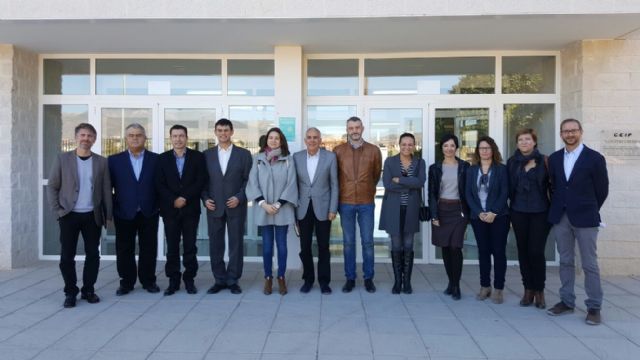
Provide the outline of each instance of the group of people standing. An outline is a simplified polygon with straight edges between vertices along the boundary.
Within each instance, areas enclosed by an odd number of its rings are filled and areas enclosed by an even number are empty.
[[[439,142],[444,158],[427,168],[423,159],[416,155],[416,138],[408,132],[399,136],[399,154],[386,158],[383,170],[381,150],[362,138],[364,127],[360,118],[352,117],[346,121],[347,142],[330,151],[321,148],[321,132],[316,128],[307,128],[304,138],[306,149],[291,155],[285,135],[278,127],[269,129],[257,155],[232,143],[233,122],[222,118],[215,123],[216,147],[201,152],[187,148],[188,128],[175,124],[169,131],[172,149],[159,155],[145,149],[146,133],[141,124],[130,124],[125,130],[127,149],[106,159],[90,151],[97,133],[91,124],[79,124],[75,130],[77,149],[59,155],[52,167],[48,189],[49,202],[59,219],[61,248],[60,267],[65,285],[65,307],[75,307],[77,294],[90,303],[100,302],[94,288],[98,272],[101,229],[112,218],[116,229],[117,268],[121,281],[115,295],[122,296],[132,291],[137,280],[148,293],[160,292],[155,275],[159,216],[163,218],[167,247],[165,273],[170,282],[163,294],[172,296],[182,284],[189,295],[197,293],[194,281],[198,270],[196,238],[202,203],[206,209],[213,285],[206,291],[212,295],[226,289],[235,294],[243,292],[239,285],[243,267],[243,237],[249,201],[253,201],[254,218],[262,238],[265,295],[272,294],[274,243],[277,250],[277,282],[279,294],[286,295],[287,235],[292,226],[299,232],[304,281],[300,292],[310,292],[316,280],[312,251],[314,233],[318,250],[317,281],[323,294],[332,293],[329,242],[332,221],[340,214],[343,239],[345,282],[341,291],[350,293],[356,285],[356,222],[360,232],[364,286],[367,292],[375,292],[373,235],[376,186],[382,174],[384,189],[379,228],[389,234],[394,281],[392,294],[412,293],[411,279],[414,259],[414,237],[420,230],[419,212],[429,205],[433,244],[440,247],[449,283],[444,293],[459,301],[463,256],[462,250],[467,223],[471,223],[477,244],[480,267],[480,290],[475,298],[502,304],[506,269],[506,246],[510,223],[515,232],[524,290],[520,305],[545,308],[545,245],[552,224],[560,256],[561,301],[548,311],[553,316],[572,312],[575,305],[574,245],[577,240],[581,255],[587,295],[587,323],[599,324],[602,299],[596,251],[599,211],[609,191],[605,158],[581,143],[582,128],[578,119],[563,120],[560,133],[566,147],[547,157],[538,152],[536,131],[525,128],[516,134],[517,149],[505,166],[495,141],[488,136],[478,139],[471,165],[456,156],[460,140],[450,133]],[[79,232],[84,240],[85,255],[82,289],[78,289],[74,262]],[[224,261],[226,233],[228,240],[228,263]],[[136,238],[139,246],[139,259],[136,265]],[[428,173],[428,196],[423,195]],[[493,258],[493,283],[490,278]],[[183,271],[180,260],[181,242]]]

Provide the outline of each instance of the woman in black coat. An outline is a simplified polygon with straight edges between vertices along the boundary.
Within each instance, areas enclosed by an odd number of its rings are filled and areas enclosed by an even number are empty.
[[[466,199],[470,209],[470,218],[478,248],[478,254],[481,288],[476,298],[480,300],[484,300],[491,296],[492,301],[497,304],[502,304],[507,261],[506,256],[506,246],[509,227],[509,221],[507,201],[508,197],[508,175],[506,167],[502,162],[502,158],[495,141],[491,138],[486,136],[479,138],[473,158],[473,164],[467,172],[466,191]],[[491,272],[492,258],[493,256],[494,284],[493,292],[491,285]]]
[[[544,295],[546,272],[545,245],[550,229],[550,225],[547,220],[549,201],[548,193],[549,187],[549,178],[545,158],[537,149],[537,136],[534,129],[522,129],[516,135],[517,149],[507,163],[509,175],[510,216],[516,239],[521,273],[524,287],[524,294],[520,302],[520,306],[528,306],[534,303],[537,308],[544,309],[546,305]]]
[[[429,167],[428,186],[429,190],[428,201],[431,213],[432,244],[442,248],[442,256],[449,282],[444,294],[451,295],[454,300],[459,300],[461,296],[459,284],[463,265],[463,256],[462,251],[465,232],[468,221],[468,208],[465,201],[465,190],[466,174],[469,164],[455,156],[459,145],[459,139],[454,134],[445,134],[439,142],[444,155],[443,161],[434,163]]]
[[[398,294],[402,291],[407,294],[412,293],[411,278],[414,256],[413,246],[415,233],[420,231],[420,226],[418,213],[421,199],[421,194],[426,178],[426,165],[424,160],[414,155],[415,147],[415,137],[409,133],[403,133],[400,137],[400,154],[385,159],[383,174],[383,182],[385,189],[381,210],[379,229],[387,232],[391,239],[391,253],[394,276],[393,294]]]

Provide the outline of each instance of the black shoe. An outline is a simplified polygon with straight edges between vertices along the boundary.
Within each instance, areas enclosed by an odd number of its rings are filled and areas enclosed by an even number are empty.
[[[63,304],[64,308],[72,308],[76,306],[76,297],[75,295],[71,296],[72,295],[66,295],[65,298],[65,300]]]
[[[453,300],[459,300],[461,299],[461,295],[460,288],[459,286],[452,286],[451,292],[451,296]]]
[[[160,288],[159,287],[156,283],[154,283],[147,285],[143,285],[143,289],[150,293],[156,293],[160,292]]]
[[[600,325],[602,323],[600,309],[588,309],[586,318],[585,320],[588,325]]]
[[[365,279],[364,282],[365,287],[366,291],[370,293],[374,293],[376,292],[376,288],[374,284],[372,279]]]
[[[228,286],[229,289],[232,294],[241,294],[242,292],[242,291],[241,287],[237,284],[233,284]]]
[[[443,292],[443,294],[448,295],[452,295],[452,290],[453,286],[450,282],[447,287]]]
[[[173,284],[170,283],[170,284],[166,290],[164,292],[164,296],[168,296],[172,295],[177,291],[179,290],[179,285]]]
[[[345,293],[349,293],[354,289],[355,285],[355,280],[347,280],[342,288],[342,292]]]
[[[320,285],[321,293],[324,295],[328,295],[332,293],[332,290],[328,284],[322,284]]]
[[[313,285],[313,283],[309,282],[304,282],[304,283],[300,289],[300,292],[303,293],[309,293]]]
[[[222,284],[216,283],[211,287],[207,290],[208,295],[209,294],[216,294],[223,290],[227,288],[226,284]]]
[[[81,294],[81,298],[82,300],[86,300],[87,302],[92,304],[101,302],[100,301],[100,299],[95,293],[91,292],[93,293],[83,293]]]
[[[129,293],[134,289],[130,288],[124,287],[120,285],[116,291],[116,296],[121,296],[125,295]]]
[[[188,294],[196,294],[198,291],[196,287],[195,286],[193,281],[188,281],[190,282],[185,282],[185,289]]]

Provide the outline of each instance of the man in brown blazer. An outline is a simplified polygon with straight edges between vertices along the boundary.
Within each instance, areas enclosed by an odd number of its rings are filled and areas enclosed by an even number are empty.
[[[96,281],[99,267],[99,246],[102,226],[106,226],[107,220],[111,220],[112,206],[112,194],[107,159],[90,151],[96,140],[96,130],[91,124],[81,123],[75,129],[76,149],[59,155],[56,159],[51,170],[47,190],[50,207],[59,219],[61,252],[59,265],[65,285],[64,289],[65,295],[64,307],[69,308],[76,306],[76,295],[81,291],[81,298],[91,303],[97,303],[101,300],[95,293],[94,285]],[[75,265],[75,258],[78,239],[80,232],[84,240],[85,258],[82,289],[78,289]]]

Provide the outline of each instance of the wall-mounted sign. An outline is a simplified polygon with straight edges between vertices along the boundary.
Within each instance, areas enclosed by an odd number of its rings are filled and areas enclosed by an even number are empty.
[[[602,130],[602,137],[603,142],[602,151],[604,155],[624,159],[636,159],[640,160],[640,130],[622,129],[624,130]]]
[[[296,118],[294,117],[279,117],[279,127],[285,136],[288,142],[294,142],[295,140],[295,133],[296,127],[295,129]]]

